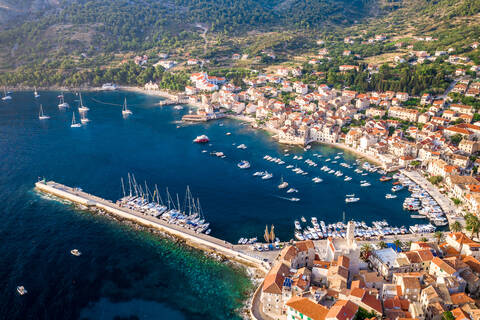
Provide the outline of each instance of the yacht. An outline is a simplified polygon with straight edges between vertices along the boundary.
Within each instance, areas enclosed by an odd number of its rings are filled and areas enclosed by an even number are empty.
[[[208,136],[204,135],[199,135],[201,136],[197,136],[193,141],[193,142],[198,143],[208,143],[209,141],[209,140]]]
[[[264,174],[264,172],[259,171],[255,171],[257,172],[253,173],[253,176],[263,176]]]
[[[344,181],[348,182],[348,181],[352,180],[352,178],[348,176],[347,175],[344,179]]]
[[[300,241],[304,241],[305,239],[305,238],[302,234],[301,232],[297,231],[295,233],[295,238]]]
[[[24,295],[29,292],[23,287],[25,286],[17,286],[16,291],[17,289],[18,294],[23,295]]]
[[[37,91],[35,86],[34,89],[34,98],[39,98],[40,96]]]
[[[42,105],[40,105],[39,118],[41,120],[45,120],[50,119],[50,116],[49,116],[45,114],[44,114]]]
[[[297,189],[291,188],[286,191],[288,193],[296,193],[299,191]]]
[[[81,93],[79,95],[80,101],[80,105],[78,109],[79,112],[86,112],[90,110],[89,108],[83,105],[83,103]]]
[[[299,221],[297,220],[294,221],[295,229],[300,230],[301,230],[301,225]]]
[[[64,94],[62,92],[62,94],[58,96],[60,100],[60,103],[58,105],[59,108],[68,108],[69,106],[69,104],[65,102],[64,98]]]
[[[124,103],[122,109],[122,114],[123,116],[127,116],[132,114],[132,111],[128,109],[127,104],[126,98],[125,97]]]
[[[262,177],[263,180],[267,180],[272,178],[273,176],[274,175],[268,172],[266,170],[265,173]]]
[[[248,161],[244,160],[240,161],[237,165],[240,169],[246,169],[250,168],[250,163]]]
[[[75,113],[73,112],[71,127],[73,128],[77,128],[82,126],[81,123],[77,123],[75,120]]]
[[[346,198],[345,201],[347,203],[351,203],[356,202],[360,200],[360,198],[350,197],[348,198]]]
[[[370,183],[366,182],[363,183],[362,182],[360,186],[363,187],[367,187],[371,185]]]
[[[81,113],[80,115],[81,119],[80,120],[82,124],[86,124],[86,123],[90,122],[90,119],[87,118],[85,113]]]
[[[287,187],[288,187],[288,182],[284,181],[282,176],[281,182],[278,186],[279,189],[283,189]]]
[[[69,252],[73,255],[76,256],[80,256],[82,253],[77,249],[73,249]]]
[[[312,181],[315,183],[319,183],[323,181],[324,180],[318,177],[314,177],[313,179],[312,177]]]
[[[4,87],[4,97],[2,97],[3,102],[4,101],[11,100],[12,98],[8,92],[6,91],[6,87]]]

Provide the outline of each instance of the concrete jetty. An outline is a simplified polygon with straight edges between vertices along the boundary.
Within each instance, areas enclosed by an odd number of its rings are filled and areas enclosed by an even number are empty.
[[[127,208],[122,207],[108,200],[89,194],[78,188],[72,188],[53,181],[40,181],[35,184],[35,188],[40,191],[72,202],[86,207],[91,210],[98,209],[123,219],[127,219],[148,227],[155,228],[178,238],[185,240],[186,244],[201,250],[208,252],[213,252],[224,256],[227,258],[251,267],[254,267],[266,274],[270,268],[269,263],[260,256],[253,255],[249,255],[249,252],[228,242],[208,235],[196,233],[191,230],[165,222],[157,218],[146,215]]]

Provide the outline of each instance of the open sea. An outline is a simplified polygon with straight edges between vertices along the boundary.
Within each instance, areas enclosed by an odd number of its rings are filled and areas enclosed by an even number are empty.
[[[0,249],[0,319],[143,319],[236,319],[236,313],[251,286],[244,272],[207,258],[201,253],[147,233],[134,230],[104,217],[76,210],[69,205],[51,200],[35,192],[32,187],[39,177],[78,187],[88,192],[114,201],[122,196],[120,177],[126,178],[128,172],[134,173],[138,183],[146,181],[152,187],[157,184],[162,193],[167,187],[173,196],[178,193],[182,204],[186,186],[199,198],[213,235],[235,243],[241,237],[262,237],[266,225],[274,225],[277,236],[283,241],[293,238],[293,221],[303,216],[308,219],[313,216],[328,223],[351,219],[368,222],[386,219],[391,225],[400,226],[416,223],[401,206],[407,192],[402,191],[396,199],[384,199],[392,185],[388,182],[379,182],[379,174],[358,175],[352,170],[338,165],[342,162],[354,164],[356,157],[345,152],[336,164],[325,163],[324,158],[333,158],[342,150],[318,145],[305,152],[303,148],[280,146],[266,132],[253,129],[239,121],[227,119],[205,123],[184,125],[178,122],[189,110],[187,106],[182,110],[155,106],[161,98],[128,92],[87,92],[83,94],[84,102],[90,109],[87,116],[92,122],[80,128],[70,128],[73,111],[79,121],[78,96],[66,92],[65,97],[71,108],[59,111],[57,92],[39,92],[41,96],[35,100],[32,92],[14,92],[10,102],[0,101],[0,236],[2,242]],[[324,164],[342,171],[354,179],[348,182],[319,170]],[[282,178],[300,192],[291,194],[277,188]],[[122,118],[121,105],[125,96],[134,115]],[[252,172],[266,170],[274,175],[269,181],[252,176]],[[210,144],[201,145],[191,142],[195,137],[205,133],[210,139]],[[310,173],[305,176],[296,174],[285,167],[289,163]],[[281,165],[262,159],[266,154],[283,159],[287,164]],[[40,102],[51,119],[40,121],[38,115]],[[360,198],[359,202],[346,204],[344,195],[353,193]],[[236,163],[246,159],[252,164],[250,169],[240,170]],[[20,297],[14,288],[23,284],[29,293]],[[68,251],[77,247],[83,254],[79,257],[72,256]],[[209,155],[213,151],[220,151],[227,155],[224,159]],[[310,167],[303,161],[309,158],[318,163],[318,167]],[[311,179],[316,176],[323,178],[323,183],[314,184]],[[360,187],[360,180],[370,181],[371,187]],[[293,160],[293,155],[302,155],[304,160]],[[238,144],[246,144],[247,150],[237,149]],[[289,201],[290,196],[301,198],[298,202]],[[283,156],[287,147],[291,156]]]

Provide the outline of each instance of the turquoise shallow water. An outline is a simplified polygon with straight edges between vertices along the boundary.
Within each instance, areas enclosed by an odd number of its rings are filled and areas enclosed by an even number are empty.
[[[390,191],[391,184],[378,182],[379,174],[360,176],[349,170],[334,164],[327,164],[355,178],[349,183],[319,170],[323,163],[311,155],[317,153],[333,158],[339,150],[317,145],[308,152],[290,147],[292,154],[301,154],[318,162],[318,168],[310,168],[303,161],[285,160],[308,171],[309,176],[299,176],[282,166],[262,159],[265,154],[281,157],[285,147],[277,144],[264,132],[252,129],[235,120],[178,126],[177,122],[188,109],[178,111],[170,107],[156,107],[159,98],[133,93],[117,92],[84,93],[84,101],[90,107],[89,116],[91,123],[81,128],[70,128],[72,109],[58,111],[57,92],[40,92],[41,96],[36,102],[31,92],[14,93],[12,102],[0,102],[0,211],[2,218],[0,229],[4,245],[0,247],[0,276],[4,298],[0,303],[0,315],[8,315],[8,319],[67,318],[88,317],[97,318],[104,313],[124,315],[124,310],[137,309],[145,312],[145,319],[151,319],[150,312],[165,310],[169,318],[204,318],[231,319],[248,284],[243,276],[237,272],[203,257],[195,252],[132,230],[104,218],[76,211],[63,204],[42,198],[32,190],[34,182],[41,176],[72,186],[78,186],[91,193],[113,200],[121,196],[120,177],[132,171],[138,179],[182,195],[187,184],[200,199],[207,219],[211,222],[212,235],[234,242],[244,236],[261,238],[266,224],[274,224],[277,235],[284,241],[293,237],[293,219],[315,216],[328,223],[341,220],[343,211],[347,218],[367,221],[386,219],[393,225],[407,225],[415,223],[401,207],[405,192],[396,199],[386,200],[383,196]],[[282,177],[298,190],[299,203],[283,199],[287,195],[276,187]],[[120,105],[126,95],[133,115],[123,120]],[[256,170],[269,170],[275,177],[266,181],[251,176]],[[211,138],[211,146],[194,144],[192,140],[202,133]],[[17,284],[24,284],[30,293],[20,299],[14,292]],[[362,199],[358,203],[344,204],[345,194],[354,193]],[[242,159],[250,161],[252,169],[241,170],[235,165]],[[38,121],[39,102],[51,119]],[[68,252],[73,246],[85,253],[79,258],[72,257]],[[210,151],[223,151],[228,157],[222,159],[209,155]],[[339,162],[354,163],[355,157],[346,153]],[[77,104],[75,95],[67,93],[66,100],[73,106]],[[361,188],[358,181],[366,179],[372,183],[371,187]],[[311,180],[316,175],[325,181],[314,185]],[[235,148],[242,143],[248,145],[246,151]]]

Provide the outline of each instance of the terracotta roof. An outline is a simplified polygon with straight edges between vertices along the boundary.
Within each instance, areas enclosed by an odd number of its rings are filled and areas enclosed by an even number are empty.
[[[328,312],[327,308],[310,300],[307,298],[299,297],[295,296],[286,302],[286,305],[294,309],[313,320],[324,320]]]
[[[474,303],[475,301],[464,293],[465,292],[463,292],[459,293],[451,294],[452,303],[455,305],[463,305],[469,303]]]
[[[342,300],[337,300],[335,304],[330,308],[326,316],[327,319],[348,320],[352,320],[356,314],[358,310],[358,305],[350,301]]]
[[[463,260],[472,270],[473,271],[477,273],[480,273],[480,261],[475,258],[471,256],[467,256],[463,258]]]
[[[436,265],[444,272],[445,272],[450,275],[454,274],[456,271],[456,270],[444,261],[441,259],[437,257],[434,257],[431,262],[431,263]]]
[[[289,272],[289,267],[283,263],[278,264],[274,265],[267,275],[264,280],[262,291],[268,293],[281,294],[282,292],[283,283],[285,278]]]

